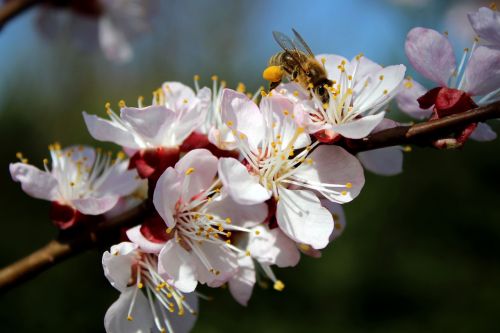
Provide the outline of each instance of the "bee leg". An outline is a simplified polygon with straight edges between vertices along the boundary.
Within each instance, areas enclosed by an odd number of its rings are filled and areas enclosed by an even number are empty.
[[[281,79],[280,81],[272,82],[270,82],[269,90],[272,90],[276,88],[281,82]]]

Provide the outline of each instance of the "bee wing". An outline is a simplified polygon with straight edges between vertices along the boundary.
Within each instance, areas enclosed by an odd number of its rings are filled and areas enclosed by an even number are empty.
[[[314,58],[314,55],[312,51],[308,45],[302,37],[296,30],[292,28],[292,30],[295,36],[294,42],[293,44],[297,47],[304,53]]]
[[[289,54],[290,54],[297,64],[299,66],[303,69],[300,59],[298,56],[299,51],[296,44],[293,41],[293,40],[283,33],[277,31],[273,31],[273,36],[275,40],[280,46],[283,50]]]

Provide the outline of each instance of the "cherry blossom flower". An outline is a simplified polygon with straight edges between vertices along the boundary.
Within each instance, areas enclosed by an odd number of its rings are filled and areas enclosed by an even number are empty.
[[[197,149],[189,152],[173,167],[168,168],[159,179],[153,195],[154,206],[163,220],[163,227],[149,229],[154,235],[148,239],[138,226],[127,232],[128,237],[146,251],[158,253],[160,265],[176,287],[185,292],[193,291],[199,282],[213,287],[217,287],[228,281],[236,272],[238,267],[238,255],[251,255],[248,252],[233,245],[232,238],[236,232],[250,232],[250,228],[263,221],[267,215],[267,206],[263,203],[247,206],[238,205],[227,195],[220,190],[220,181],[215,178],[217,171],[217,158],[205,149]]]
[[[39,28],[44,36],[51,39],[58,37],[61,31],[69,31],[74,39],[72,42],[83,50],[101,48],[107,58],[112,61],[119,63],[129,62],[133,56],[131,41],[138,36],[150,30],[150,21],[158,4],[157,0],[72,0],[65,6],[58,4],[53,5],[51,0],[40,10],[37,21]],[[67,12],[61,12],[61,8],[67,8]]]
[[[111,120],[106,120],[84,112],[83,116],[90,134],[97,140],[113,142],[120,145],[132,155],[131,166],[137,168],[140,177],[157,179],[167,167],[172,166],[179,158],[180,146],[201,123],[205,114],[206,106],[210,98],[210,91],[207,87],[199,90],[197,94],[189,87],[179,82],[165,82],[162,87],[155,92],[155,97],[151,106],[142,107],[142,99],[139,99],[139,108],[128,107],[122,102],[119,116],[112,111],[108,104],[105,108]]]
[[[223,94],[222,109],[222,119],[234,132],[243,162],[230,158],[220,158],[219,163],[219,176],[226,190],[235,201],[241,204],[256,204],[270,199],[277,201],[276,212],[277,224],[286,235],[296,242],[309,245],[316,249],[324,248],[328,243],[333,227],[332,215],[320,203],[317,193],[332,201],[340,203],[349,202],[358,195],[364,183],[363,170],[357,159],[338,146],[321,146],[316,148],[318,141],[312,144],[308,135],[296,123],[293,118],[293,103],[284,96],[275,95],[264,97],[260,104],[260,108],[245,95],[226,88]]]
[[[478,46],[476,40],[471,49],[466,48],[458,66],[450,43],[446,37],[435,30],[417,27],[411,30],[408,34],[405,46],[406,53],[414,68],[426,78],[436,83],[438,87],[428,91],[415,81],[408,79],[404,82],[404,87],[397,98],[399,108],[411,116],[422,119],[432,114],[432,119],[441,118],[451,114],[463,112],[481,105],[500,99],[500,50],[494,47]],[[487,124],[472,124],[466,128],[455,138],[443,141],[444,146],[458,146],[464,143],[469,136],[477,140],[492,140],[497,136]]]
[[[350,62],[341,56],[324,54],[316,57],[323,62],[329,78],[333,83],[332,87],[327,87],[330,97],[328,103],[323,103],[314,93],[312,102],[301,103],[294,111],[300,124],[305,128],[308,133],[314,134],[321,142],[333,142],[342,136],[347,138],[358,139],[365,137],[381,122],[385,114],[384,109],[397,92],[404,78],[405,66],[401,65],[389,66],[384,68],[361,55],[357,56]]]
[[[31,196],[40,199],[52,201],[52,215],[56,224],[63,229],[72,226],[78,219],[78,213],[86,215],[100,215],[112,209],[117,203],[121,197],[129,195],[139,187],[140,181],[135,170],[128,170],[128,162],[123,153],[119,153],[113,161],[111,153],[105,154],[92,148],[83,146],[73,146],[63,149],[57,144],[49,146],[52,163],[50,169],[48,159],[44,160],[45,171],[43,171],[27,163],[28,161],[19,153],[22,162],[10,164],[10,172],[14,181],[20,182],[24,191]]]
[[[113,287],[120,291],[121,295],[110,307],[106,313],[104,321],[106,332],[111,333],[125,333],[150,332],[152,328],[161,332],[176,333],[189,332],[195,323],[198,309],[198,299],[194,293],[185,295],[171,284],[158,269],[158,260],[157,256],[140,251],[138,245],[128,242],[122,242],[103,254],[102,261],[105,275]]]
[[[497,10],[495,5],[492,5],[492,8],[482,7],[476,12],[467,14],[471,25],[474,30],[480,38],[482,42],[483,41],[491,45],[500,46],[500,16]]]

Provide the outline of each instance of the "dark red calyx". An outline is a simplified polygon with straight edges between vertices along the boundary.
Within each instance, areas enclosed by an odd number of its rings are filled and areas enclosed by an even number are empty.
[[[147,149],[138,151],[130,158],[129,169],[136,169],[140,177],[144,179],[149,179],[155,182],[168,167],[174,166],[180,157],[180,150],[178,147],[172,148],[168,147],[156,147],[158,148]]]
[[[58,228],[64,230],[69,228],[73,226],[77,223],[80,218],[81,213],[74,208],[68,205],[60,203],[56,201],[53,201],[50,208],[49,217]]]
[[[145,238],[152,242],[157,243],[164,243],[172,238],[173,233],[167,233],[167,226],[163,219],[155,211],[152,215],[145,219],[140,228],[140,231]]]
[[[197,149],[203,148],[208,150],[215,156],[219,158],[224,157],[229,157],[238,158],[239,154],[237,151],[231,150],[222,150],[217,147],[210,142],[207,135],[197,132],[193,132],[182,144],[180,148],[182,152],[188,152],[192,150]]]
[[[266,218],[263,223],[267,223],[269,227],[269,229],[273,229],[278,227],[276,216],[277,207],[277,203],[273,196],[272,198],[266,201],[266,203],[268,207],[268,214]]]
[[[450,115],[464,112],[477,107],[477,104],[472,99],[470,95],[461,90],[443,87],[436,87],[438,88],[431,89],[417,100],[421,108],[426,109],[434,105],[434,109],[433,110],[437,119]]]

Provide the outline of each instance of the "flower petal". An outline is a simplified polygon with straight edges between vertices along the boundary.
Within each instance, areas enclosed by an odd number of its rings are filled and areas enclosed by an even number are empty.
[[[330,237],[330,242],[339,237],[343,232],[346,226],[346,222],[345,213],[342,205],[326,200],[321,200],[321,204],[330,211],[334,220],[334,229]]]
[[[416,70],[425,77],[444,87],[447,86],[448,80],[456,68],[456,64],[452,46],[446,37],[434,30],[419,27],[415,27],[408,33],[405,45],[406,54],[411,63]]]
[[[373,130],[384,118],[386,112],[381,112],[374,115],[365,116],[359,119],[337,125],[332,125],[331,129],[338,133],[347,138],[354,139],[360,139],[365,137],[369,135]]]
[[[485,7],[481,7],[477,12],[467,14],[472,27],[479,37],[484,40],[494,45],[500,45],[500,15],[498,11]]]
[[[196,266],[190,253],[183,248],[179,243],[174,240],[169,240],[161,251],[158,258],[161,266],[160,270],[173,280],[174,286],[183,292],[190,292],[194,291],[197,285],[196,272]]]
[[[221,158],[218,165],[219,177],[230,196],[238,203],[244,205],[250,205],[264,202],[271,197],[271,192],[267,190],[261,185],[259,183],[257,178],[249,174],[248,170],[237,160],[233,158]]]
[[[333,54],[320,54],[316,55],[316,59],[323,63],[328,77],[331,81],[340,82],[341,71],[337,67],[343,63],[345,64],[345,69],[348,74],[352,74],[351,71],[349,60],[341,56]]]
[[[21,183],[21,186],[24,192],[33,197],[39,199],[51,201],[57,200],[59,198],[58,187],[58,182],[50,173],[42,171],[35,167],[24,163],[14,163],[9,165],[9,169],[13,180]]]
[[[238,260],[238,265],[239,267],[237,272],[229,281],[229,289],[232,295],[237,302],[244,306],[246,306],[252,294],[253,288],[256,281],[255,270],[254,264],[252,258],[248,256],[241,256]]]
[[[329,242],[329,237],[333,230],[333,218],[329,211],[320,204],[320,201],[314,193],[304,190],[291,190],[280,188],[280,198],[278,202],[276,215],[278,225],[283,232],[292,239],[297,242],[309,245],[316,249],[321,249],[327,246]]]
[[[185,303],[187,303],[195,313],[194,315],[188,311],[185,312],[185,315],[181,316],[176,314],[177,313],[172,313],[168,318],[173,330],[173,332],[178,333],[190,333],[197,319],[197,315],[199,306],[198,298],[196,293],[187,293],[189,294],[184,294],[185,298]]]
[[[230,217],[232,225],[240,226],[246,228],[251,228],[263,222],[266,218],[268,214],[268,208],[266,203],[261,203],[253,205],[241,205],[234,201],[228,193],[225,193],[214,200],[212,202],[207,208],[207,212],[222,219]]]
[[[474,51],[468,63],[464,74],[466,82],[464,90],[471,95],[475,96],[478,95],[485,95],[492,92],[500,87],[500,47],[495,48],[493,47],[479,46]]]
[[[280,267],[292,267],[297,265],[300,259],[300,254],[294,241],[285,235],[279,228],[269,229],[269,227],[265,225],[260,225],[252,229],[252,230],[249,236],[247,249],[250,251],[252,257],[261,263],[270,264],[274,264]]]
[[[364,178],[363,169],[360,163],[356,158],[340,147],[332,145],[322,145],[315,149],[309,156],[312,160],[312,164],[302,163],[293,177],[304,183],[304,187],[310,188],[319,192],[329,200],[340,203],[348,202],[355,198],[361,190],[364,184]],[[329,190],[328,184],[338,185],[338,188],[333,188],[331,193]]]
[[[121,293],[120,297],[108,308],[104,318],[104,325],[107,333],[149,333],[153,325],[153,319],[148,301],[141,291],[136,292],[135,287],[130,287]],[[132,320],[128,320],[128,312],[131,304],[134,298],[135,293],[135,301],[133,311],[131,315]]]
[[[79,199],[75,199],[71,200],[72,205],[80,212],[86,215],[99,215],[104,213],[110,210],[115,206],[119,199],[119,196],[113,195],[108,196],[96,198],[92,197]]]
[[[138,176],[136,169],[128,170],[129,162],[130,161],[126,160],[121,162],[117,162],[110,167],[111,168],[107,173],[106,178],[99,184],[97,188],[93,188],[95,192],[101,194],[99,195],[110,194],[120,196],[125,196],[130,194],[136,190],[142,183],[142,181]]]
[[[102,262],[105,276],[113,287],[122,292],[126,290],[132,274],[132,266],[135,261],[135,253],[138,247],[136,244],[129,242],[123,242],[119,244],[112,246],[110,250],[103,253]]]
[[[149,253],[159,254],[165,244],[161,243],[153,242],[147,239],[141,232],[141,226],[139,225],[134,227],[127,230],[126,234],[129,240],[135,244],[137,244],[144,253]]]
[[[205,283],[211,287],[219,287],[225,283],[236,273],[238,268],[237,255],[232,251],[225,247],[220,246],[220,245],[207,242],[203,242],[196,245],[203,254],[210,267],[208,268],[203,264],[198,256],[193,256],[196,264],[199,283]]]
[[[182,182],[184,177],[177,172],[173,167],[169,167],[159,178],[154,190],[153,199],[153,204],[160,215],[169,227],[175,227],[175,220],[173,216],[174,209],[182,193]]]
[[[157,137],[160,130],[167,120],[174,117],[174,112],[162,106],[153,105],[142,108],[128,107],[120,109],[120,117],[129,124],[138,135],[150,141]]]
[[[133,149],[139,149],[143,147],[138,143],[137,143],[133,134],[125,128],[120,126],[113,122],[100,118],[95,115],[90,115],[85,112],[82,112],[88,130],[91,136],[95,139],[101,141],[112,142],[125,147]]]
[[[217,172],[218,162],[217,158],[207,149],[196,149],[189,152],[175,165],[175,169],[180,175],[184,175],[184,182],[188,182],[187,186],[183,187],[183,191],[182,195],[185,200],[191,200],[194,196],[199,194],[206,190],[208,190],[214,181],[215,176]]]
[[[485,141],[491,141],[495,139],[496,139],[497,135],[495,131],[488,125],[484,123],[478,123],[476,128],[470,136],[470,138],[476,141],[484,142]]]
[[[429,118],[432,113],[432,108],[424,109],[420,108],[419,104],[417,100],[420,97],[424,95],[427,91],[421,84],[411,79],[405,79],[403,83],[403,87],[397,95],[396,100],[398,107],[401,111],[416,119],[425,119]]]
[[[384,148],[378,149],[357,153],[357,157],[365,168],[366,169],[376,174],[386,176],[390,176],[398,174],[402,172],[403,160],[403,153],[401,147],[388,147]]]

